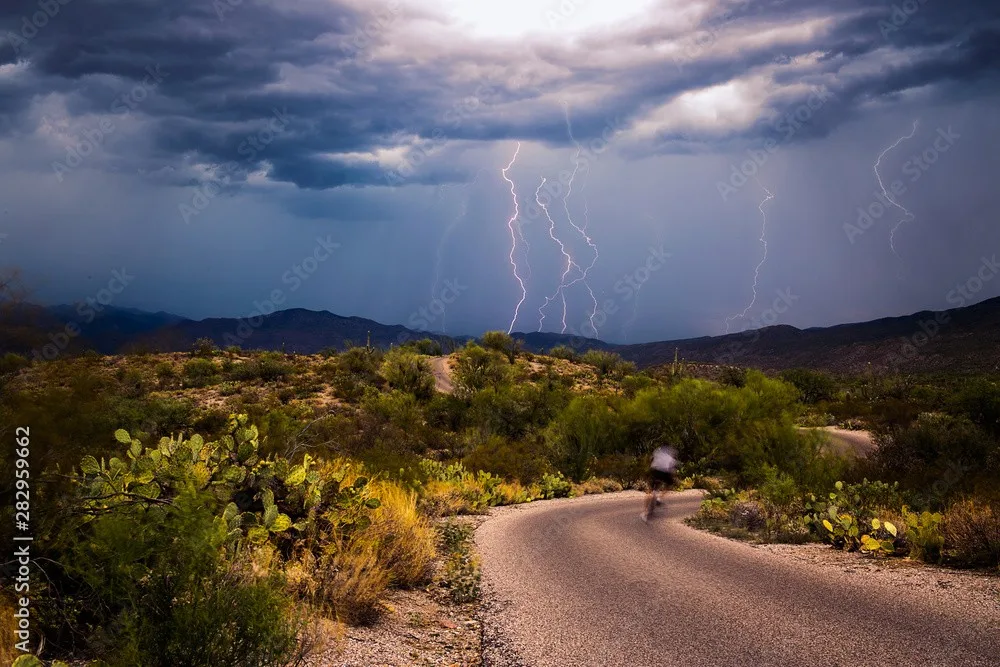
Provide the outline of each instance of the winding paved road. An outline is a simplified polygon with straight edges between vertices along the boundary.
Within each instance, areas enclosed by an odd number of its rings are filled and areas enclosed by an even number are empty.
[[[483,581],[487,592],[484,616],[484,661],[488,667],[523,665],[534,667],[684,665],[1000,665],[1000,603],[997,582],[971,575],[904,566],[859,572],[856,568],[822,564],[710,535],[685,526],[680,519],[696,511],[701,492],[691,491],[670,496],[667,514],[644,524],[638,516],[642,495],[634,492],[531,504],[502,510],[479,527],[475,538],[483,560]]]

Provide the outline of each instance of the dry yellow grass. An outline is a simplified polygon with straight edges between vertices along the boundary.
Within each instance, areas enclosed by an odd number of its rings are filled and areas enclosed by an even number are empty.
[[[14,608],[10,601],[4,597],[0,597],[0,665],[10,665],[20,653],[15,650],[15,645],[17,641],[16,634],[16,626],[14,620]]]
[[[373,484],[375,494],[382,503],[374,513],[372,524],[365,532],[365,539],[371,540],[376,546],[381,561],[387,563],[393,584],[405,587],[417,586],[429,579],[435,555],[435,533],[428,519],[418,511],[416,494],[390,482],[378,481]]]

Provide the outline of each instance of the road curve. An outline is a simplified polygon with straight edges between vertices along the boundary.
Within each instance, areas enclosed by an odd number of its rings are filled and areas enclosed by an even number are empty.
[[[531,504],[501,510],[477,529],[476,542],[483,560],[483,581],[486,594],[483,617],[484,665],[494,667],[693,665],[997,665],[1000,660],[1000,600],[983,593],[946,588],[958,574],[912,567],[886,577],[816,564],[688,528],[680,520],[697,510],[701,492],[691,491],[669,496],[666,514],[645,525],[638,516],[642,495],[634,492]],[[927,585],[907,585],[911,574]]]

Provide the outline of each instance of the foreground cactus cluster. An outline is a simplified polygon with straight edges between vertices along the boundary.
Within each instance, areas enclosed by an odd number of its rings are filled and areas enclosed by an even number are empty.
[[[361,476],[348,486],[341,485],[345,477],[345,469],[322,471],[310,455],[305,454],[301,463],[295,464],[280,456],[261,457],[258,428],[249,423],[246,415],[230,415],[226,434],[216,441],[207,442],[200,436],[162,438],[156,448],[145,448],[123,428],[115,432],[115,438],[128,448],[125,457],[99,461],[90,455],[82,458],[78,480],[83,490],[85,507],[93,517],[105,510],[127,503],[155,504],[176,496],[187,484],[193,484],[197,490],[210,492],[227,505],[217,522],[230,541],[245,539],[254,544],[261,544],[273,538],[291,538],[308,533],[322,505],[336,507],[343,515],[337,522],[341,527],[364,528],[366,511],[378,508],[381,501],[367,493],[369,479]]]
[[[861,489],[846,488],[842,481],[835,484],[836,491],[829,493],[829,501],[819,500],[815,495],[811,495],[805,505],[807,520],[813,529],[821,538],[835,546],[850,551],[860,551],[876,554],[894,554],[897,549],[896,541],[899,536],[898,529],[892,522],[871,515],[872,509],[861,509]],[[878,492],[894,492],[894,488],[885,485],[887,489],[877,489]]]

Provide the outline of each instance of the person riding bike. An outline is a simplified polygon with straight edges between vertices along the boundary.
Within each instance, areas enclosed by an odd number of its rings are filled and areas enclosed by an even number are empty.
[[[676,451],[672,447],[662,446],[654,450],[649,472],[649,484],[650,490],[649,495],[645,502],[645,509],[640,515],[643,521],[647,523],[655,508],[655,507],[662,504],[661,494],[675,486],[675,472],[678,464]]]

